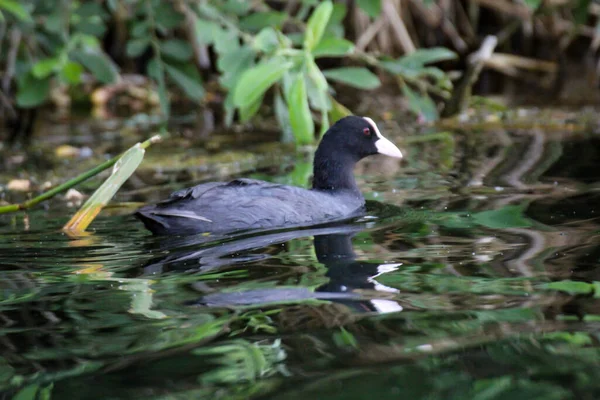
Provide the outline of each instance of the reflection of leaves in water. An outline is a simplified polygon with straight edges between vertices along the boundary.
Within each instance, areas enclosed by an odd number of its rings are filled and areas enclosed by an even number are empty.
[[[530,293],[532,289],[530,280],[522,278],[487,278],[468,276],[457,276],[437,274],[423,274],[417,273],[407,265],[403,269],[390,272],[380,275],[377,279],[381,284],[405,291],[433,293],[474,293],[483,294],[487,293],[524,296]]]
[[[240,339],[227,342],[222,342],[217,345],[193,350],[192,354],[204,357],[214,357],[214,362],[220,366],[200,376],[199,379],[203,384],[218,384],[251,381],[273,375],[282,369],[277,368],[279,363],[286,358],[286,352],[282,349],[280,340],[276,340],[271,343],[253,343]]]
[[[482,226],[494,229],[529,227],[532,225],[531,221],[523,216],[524,207],[520,205],[509,205],[498,209],[479,212],[473,214],[473,218],[476,223]]]

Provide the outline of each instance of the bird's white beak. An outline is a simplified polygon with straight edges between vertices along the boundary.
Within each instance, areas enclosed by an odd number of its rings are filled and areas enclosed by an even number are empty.
[[[402,158],[403,156],[401,152],[392,142],[385,138],[381,136],[375,143],[378,153],[381,154],[396,158]]]
[[[381,154],[396,158],[402,158],[403,156],[400,150],[389,140],[382,136],[374,121],[371,118],[365,117],[363,118],[370,124],[377,135],[378,139],[375,143],[378,153]]]

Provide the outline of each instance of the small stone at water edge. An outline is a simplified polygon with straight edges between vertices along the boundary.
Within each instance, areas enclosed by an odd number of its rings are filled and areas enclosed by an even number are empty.
[[[25,192],[30,190],[31,186],[31,182],[27,179],[13,179],[8,183],[7,188],[8,190],[13,191],[18,191]]]

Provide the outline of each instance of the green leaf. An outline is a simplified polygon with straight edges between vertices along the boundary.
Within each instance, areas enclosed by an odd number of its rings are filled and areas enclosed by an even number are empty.
[[[323,74],[329,79],[340,82],[359,89],[374,89],[379,87],[381,83],[378,77],[366,68],[358,67],[344,67],[342,68],[331,69],[323,71]]]
[[[566,292],[570,294],[590,294],[593,290],[593,285],[589,283],[585,282],[578,281],[564,280],[565,281],[560,281],[548,283],[541,286],[545,289],[556,290]]]
[[[187,63],[185,71],[173,65],[164,62],[164,67],[167,74],[186,94],[190,98],[197,101],[201,100],[205,95],[205,91],[199,74],[193,65]]]
[[[33,76],[32,73],[28,73],[18,80],[18,88],[16,97],[16,101],[19,106],[25,108],[34,108],[44,103],[48,96],[50,91],[50,78],[38,79]]]
[[[394,74],[405,74],[411,72],[418,74],[423,67],[427,64],[448,60],[457,59],[457,54],[445,48],[437,47],[436,48],[420,49],[412,53],[394,60],[387,60],[381,61],[380,65],[385,69]]]
[[[320,42],[333,10],[333,6],[332,2],[328,0],[329,1],[323,1],[313,12],[307,23],[306,32],[305,30],[304,48],[307,50],[312,51]]]
[[[48,58],[40,61],[34,64],[31,71],[34,77],[39,78],[37,79],[42,79],[47,77],[60,68],[61,60],[58,56],[53,58]]]
[[[254,103],[249,104],[246,106],[240,108],[240,118],[241,122],[246,122],[250,120],[259,110],[264,98],[264,93],[263,96],[259,97]]]
[[[403,83],[402,89],[403,93],[407,99],[410,107],[413,112],[417,114],[422,116],[427,121],[434,121],[438,119],[439,115],[435,104],[427,94],[421,94],[414,91],[407,85]]]
[[[81,82],[81,76],[83,72],[83,68],[80,63],[69,61],[65,65],[60,72],[60,76],[63,81],[69,84],[77,84]]]
[[[351,42],[345,39],[333,37],[327,37],[322,39],[318,45],[313,49],[312,53],[315,58],[322,57],[341,57],[349,54],[354,51],[354,44]]]
[[[12,400],[34,400],[36,399],[39,386],[38,384],[33,384],[25,387],[15,394],[12,398]],[[1,8],[1,3],[0,6]]]
[[[365,12],[369,17],[373,18],[377,18],[381,13],[381,0],[356,0],[357,6]]]
[[[281,57],[274,57],[255,66],[247,70],[242,74],[237,83],[234,90],[234,103],[238,108],[247,107],[256,101],[276,82],[280,79],[287,70],[293,66],[293,62],[287,61]]]
[[[130,30],[132,37],[137,38],[144,38],[145,36],[145,39],[149,40],[148,35],[150,34],[149,31],[150,26],[147,20],[142,20],[144,21],[134,21],[132,26]]]
[[[84,231],[94,219],[105,205],[113,198],[115,194],[125,181],[130,177],[140,164],[144,156],[145,150],[137,143],[123,154],[123,155],[115,164],[111,175],[106,180],[93,194],[63,228],[64,230],[80,231]]]
[[[265,53],[270,53],[276,50],[279,46],[279,41],[277,33],[272,27],[266,27],[259,32],[254,38],[252,46],[256,50]]]
[[[32,18],[30,14],[26,8],[18,1],[14,0],[0,0],[0,10],[3,10],[11,14],[21,21],[26,22],[32,22]]]
[[[172,3],[167,1],[160,1],[154,10],[154,14],[157,25],[158,24],[163,28],[167,30],[173,29],[177,27],[182,25],[183,21],[183,15],[175,10]]]
[[[314,126],[309,107],[304,74],[299,73],[291,86],[287,100],[290,122],[295,137],[296,143],[300,145],[313,143],[314,137]]]
[[[524,4],[529,8],[534,11],[538,9],[542,2],[542,0],[523,0]]]
[[[201,43],[207,45],[213,44],[218,38],[224,34],[223,28],[218,24],[212,21],[203,19],[201,18],[197,18],[195,24],[195,32],[196,36]]]
[[[331,111],[329,113],[329,117],[330,121],[334,123],[336,122],[340,119],[347,116],[352,115],[352,112],[342,104],[338,102],[332,97],[330,95],[330,101],[332,105]]]
[[[287,19],[288,17],[287,13],[283,12],[270,11],[268,12],[256,12],[252,13],[247,16],[240,19],[239,24],[241,30],[252,32],[257,32],[266,27],[271,27],[280,28]]]
[[[329,36],[341,38],[345,37],[344,30],[343,21],[347,13],[347,9],[346,5],[341,2],[334,2],[333,6],[333,10],[331,16],[327,25],[325,29],[326,34],[323,36]]]
[[[521,205],[509,205],[499,209],[484,211],[473,214],[472,219],[478,224],[482,226],[494,229],[526,227],[533,226],[530,220],[523,216],[523,211],[524,207]]]
[[[126,52],[127,56],[134,58],[139,56],[146,51],[150,44],[150,38],[140,38],[138,39],[133,39],[128,41],[126,47]]]
[[[106,84],[115,82],[119,76],[117,67],[107,55],[101,52],[95,52],[84,50],[77,50],[72,53],[74,59],[78,61],[86,68],[101,82]]]
[[[159,46],[162,54],[166,57],[178,61],[187,61],[191,58],[192,54],[192,50],[190,45],[186,42],[182,40],[175,39],[166,40],[161,42]]]
[[[222,73],[219,79],[223,87],[230,89],[234,88],[243,72],[252,67],[254,63],[254,59],[256,55],[253,49],[249,47],[243,47],[241,48],[227,53],[221,54],[217,61],[218,68]]]

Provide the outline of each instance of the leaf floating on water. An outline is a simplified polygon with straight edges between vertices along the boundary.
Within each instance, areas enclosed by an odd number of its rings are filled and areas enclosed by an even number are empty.
[[[117,191],[123,184],[133,173],[142,161],[145,151],[139,143],[127,151],[117,162],[113,168],[113,172],[109,178],[102,184],[63,228],[63,230],[79,232],[83,232],[91,223],[103,208],[112,198]]]

